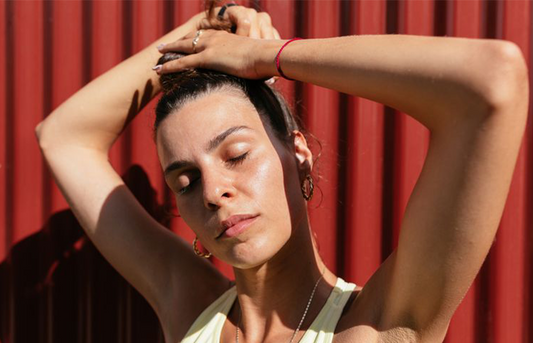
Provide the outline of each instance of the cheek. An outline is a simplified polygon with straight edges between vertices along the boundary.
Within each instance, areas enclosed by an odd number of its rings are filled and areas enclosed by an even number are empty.
[[[202,212],[201,204],[197,205],[198,199],[194,199],[194,201],[191,201],[188,199],[184,201],[179,200],[176,195],[176,204],[178,213],[181,218],[185,223],[199,238],[203,236],[203,232],[200,232],[203,227],[205,227],[205,222],[203,222]]]
[[[272,222],[280,230],[286,230],[290,235],[290,229],[300,221],[305,210],[305,203],[301,194],[298,173],[294,157],[288,153],[283,151],[279,151],[262,163],[256,163],[260,166],[255,170],[253,175],[248,176],[247,178],[253,193],[251,198],[258,202],[253,207],[264,212]]]
[[[249,164],[253,167],[247,173],[242,175],[241,181],[246,180],[245,188],[249,190],[250,197],[255,202],[254,206],[256,210],[264,210],[266,206],[273,216],[279,209],[287,206],[283,165],[279,158],[276,154],[271,152],[268,156],[257,157],[258,159]]]

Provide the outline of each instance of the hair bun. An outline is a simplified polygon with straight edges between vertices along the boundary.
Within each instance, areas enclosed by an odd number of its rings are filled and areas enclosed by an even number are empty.
[[[190,70],[185,71],[173,73],[162,74],[160,77],[160,83],[162,87],[162,90],[165,94],[174,90],[178,87],[180,82],[183,78]],[[161,56],[156,64],[161,65],[170,61],[176,60],[188,55],[180,53],[172,52],[168,52]]]
[[[188,91],[194,94],[194,90],[198,87],[202,88],[202,85],[213,84],[221,84],[222,79],[230,83],[232,82],[245,84],[248,82],[259,82],[252,80],[246,80],[214,70],[198,68],[189,68],[177,72],[162,74],[159,78],[163,93],[169,93],[175,91],[180,87],[180,91]],[[188,56],[187,54],[172,52],[168,52],[158,59],[158,64],[162,64]]]

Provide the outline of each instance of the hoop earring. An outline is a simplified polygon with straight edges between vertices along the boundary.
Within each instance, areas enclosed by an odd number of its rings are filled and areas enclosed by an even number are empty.
[[[313,180],[310,174],[307,174],[305,179],[302,181],[301,188],[303,196],[307,202],[311,200],[313,196],[314,188]],[[306,190],[305,183],[306,179],[308,182],[308,186]],[[308,188],[308,192],[307,190]]]
[[[196,255],[207,259],[211,257],[212,255],[209,251],[207,254],[200,251],[197,246],[198,237],[195,237],[194,241],[193,242],[193,248]]]

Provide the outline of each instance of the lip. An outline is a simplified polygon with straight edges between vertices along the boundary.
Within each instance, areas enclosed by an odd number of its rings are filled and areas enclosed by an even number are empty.
[[[221,230],[217,236],[216,239],[223,237],[233,237],[238,235],[244,231],[254,222],[258,215],[246,214],[235,215],[231,216],[227,219],[221,222]]]

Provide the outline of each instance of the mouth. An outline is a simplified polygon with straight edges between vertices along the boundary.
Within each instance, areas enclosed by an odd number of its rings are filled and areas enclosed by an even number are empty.
[[[260,215],[244,214],[234,215],[221,222],[221,228],[218,234],[215,239],[227,237],[234,237],[245,231],[256,219]]]

